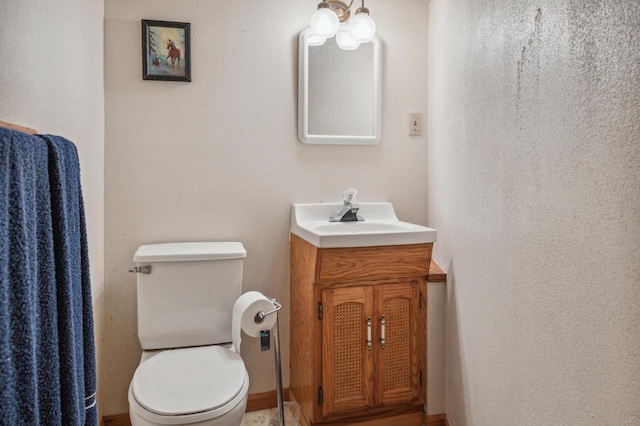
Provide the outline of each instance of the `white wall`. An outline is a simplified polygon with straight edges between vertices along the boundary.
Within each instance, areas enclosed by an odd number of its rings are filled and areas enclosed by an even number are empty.
[[[448,273],[446,328],[446,411],[453,425],[628,425],[640,423],[640,186],[640,3],[625,1],[498,1],[431,0],[429,10],[429,224],[438,229],[439,238],[434,257]]]
[[[139,244],[183,240],[235,240],[243,242],[248,250],[244,278],[244,291],[259,290],[285,303],[281,317],[284,381],[288,387],[289,339],[289,259],[288,234],[292,202],[340,201],[343,190],[351,185],[360,191],[362,201],[388,200],[395,204],[399,218],[426,225],[427,211],[427,137],[408,137],[408,112],[427,112],[427,60],[427,2],[415,0],[389,1],[373,0],[367,2],[383,43],[383,141],[374,147],[322,146],[304,145],[297,141],[297,39],[316,7],[317,1],[267,2],[263,1],[149,0],[111,0],[105,3],[106,167],[106,243],[105,247],[107,334],[105,358],[107,363],[107,414],[128,412],[126,392],[140,355],[137,333],[135,276],[126,272]],[[192,23],[193,83],[143,81],[141,75],[141,18]],[[251,379],[250,394],[275,389],[272,352],[260,353],[257,340],[244,340],[243,353]]]
[[[0,5],[0,120],[32,127],[40,132],[64,136],[74,142],[78,148],[88,233],[99,381],[102,386],[100,369],[103,364],[101,354],[104,320],[104,102],[103,79],[103,23],[104,9],[102,0],[62,0],[51,2],[28,0],[3,0]]]

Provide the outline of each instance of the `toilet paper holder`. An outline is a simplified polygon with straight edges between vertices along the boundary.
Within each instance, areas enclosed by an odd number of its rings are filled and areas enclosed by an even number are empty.
[[[272,310],[265,312],[263,311],[259,311],[256,315],[254,319],[255,323],[257,324],[261,324],[266,316],[274,313],[282,309],[282,305],[274,298],[271,298],[270,301],[274,306],[275,308]]]
[[[280,359],[279,329],[277,312],[282,309],[283,306],[274,298],[268,298],[270,302],[274,305],[274,309],[270,310],[266,312],[260,311],[255,315],[254,320],[256,324],[261,324],[268,315],[276,313],[276,320],[272,328],[272,332],[274,340],[275,352],[274,350],[275,358],[276,384],[277,388],[277,401],[279,416],[279,426],[285,426],[285,420],[282,390],[281,357]]]

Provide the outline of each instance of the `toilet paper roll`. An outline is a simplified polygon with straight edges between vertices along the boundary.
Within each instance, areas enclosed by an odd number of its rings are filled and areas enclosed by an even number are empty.
[[[276,308],[269,299],[261,293],[256,291],[251,291],[241,295],[236,301],[233,308],[232,321],[232,338],[234,349],[240,355],[241,335],[242,329],[248,335],[252,337],[258,337],[261,330],[269,330],[274,326],[276,319],[276,314],[267,315],[261,323],[255,323],[255,317],[260,311],[267,312]]]

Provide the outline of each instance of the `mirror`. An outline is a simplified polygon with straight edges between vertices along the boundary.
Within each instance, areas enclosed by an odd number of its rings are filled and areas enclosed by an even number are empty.
[[[373,145],[380,141],[381,129],[381,40],[376,36],[372,42],[362,44],[355,50],[343,50],[336,44],[336,37],[329,38],[320,46],[310,45],[311,29],[306,29],[300,34],[299,47],[299,92],[298,135],[301,142],[309,144]]]

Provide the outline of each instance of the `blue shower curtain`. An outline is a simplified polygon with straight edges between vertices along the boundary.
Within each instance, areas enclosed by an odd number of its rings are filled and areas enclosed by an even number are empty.
[[[29,135],[0,127],[0,425],[60,425],[64,426],[97,425],[95,358],[91,293],[85,222],[78,157],[75,146],[64,138],[48,135]]]

